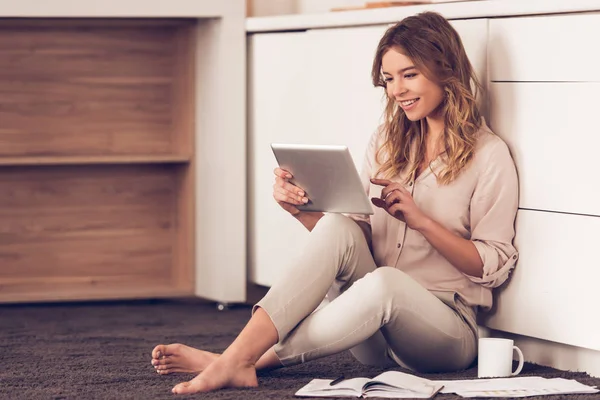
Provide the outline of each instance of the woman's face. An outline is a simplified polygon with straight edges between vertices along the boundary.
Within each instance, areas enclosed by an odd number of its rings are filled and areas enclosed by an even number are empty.
[[[415,66],[411,59],[403,54],[392,48],[383,55],[382,62],[382,71],[386,85],[387,95],[397,103],[404,111],[407,117],[412,121],[417,121],[427,117],[436,117],[435,113],[443,99],[444,93],[442,87],[426,78]]]

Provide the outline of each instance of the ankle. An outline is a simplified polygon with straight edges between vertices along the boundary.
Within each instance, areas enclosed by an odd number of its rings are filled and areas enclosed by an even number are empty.
[[[232,364],[238,368],[255,368],[256,360],[252,355],[237,351],[235,348],[228,348],[219,358],[224,362],[228,364]]]

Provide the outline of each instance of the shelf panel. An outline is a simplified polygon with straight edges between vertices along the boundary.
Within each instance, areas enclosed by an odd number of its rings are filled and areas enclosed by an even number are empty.
[[[0,156],[0,166],[18,166],[71,165],[119,164],[151,164],[170,163],[174,164],[181,163],[188,163],[191,159],[191,155],[185,155],[167,154],[165,155],[119,155],[97,156],[51,156],[29,157],[4,157]]]
[[[138,164],[134,165],[109,165],[49,166],[42,168],[27,166],[0,169],[0,301],[19,301],[151,297],[181,293],[193,294],[192,253],[182,245],[191,242],[190,232],[186,224],[190,219],[184,207],[188,199],[183,199],[190,164]]]
[[[90,281],[86,282],[65,282],[42,285],[34,281],[30,282],[25,281],[17,283],[0,281],[0,285],[3,289],[0,293],[0,303],[13,303],[59,301],[106,300],[136,299],[190,297],[194,295],[192,287],[176,287],[165,283],[147,282],[140,282],[134,287],[127,285],[120,286],[112,282],[95,283]]]
[[[51,20],[36,21],[20,20],[0,28],[0,147],[7,157],[35,157],[40,154],[80,157],[90,154],[112,155],[133,154],[139,155],[186,152],[193,133],[193,118],[184,112],[194,104],[183,103],[194,86],[190,74],[182,74],[184,66],[193,65],[193,26],[187,20],[154,26],[122,21],[101,20],[91,26],[59,23],[53,24]],[[189,119],[179,121],[182,116]]]

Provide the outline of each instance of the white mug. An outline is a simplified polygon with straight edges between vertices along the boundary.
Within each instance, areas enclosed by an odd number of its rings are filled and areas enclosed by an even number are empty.
[[[524,364],[524,359],[522,351],[518,347],[514,346],[513,340],[496,338],[479,338],[478,361],[478,378],[504,377],[508,377],[516,375],[520,373]],[[519,356],[519,364],[516,370],[512,372],[513,350],[516,350]]]

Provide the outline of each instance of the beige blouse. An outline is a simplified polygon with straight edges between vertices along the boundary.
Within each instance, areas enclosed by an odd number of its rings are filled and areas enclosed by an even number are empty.
[[[514,267],[518,254],[512,243],[515,234],[514,225],[518,204],[518,179],[514,163],[506,144],[487,127],[483,121],[473,159],[457,178],[448,185],[438,185],[434,172],[439,171],[443,166],[442,158],[437,159],[413,181],[404,185],[411,193],[417,206],[430,217],[454,233],[473,242],[482,258],[484,274],[482,278],[467,275],[458,270],[446,259],[417,231],[408,228],[406,224],[390,215],[383,209],[374,206],[374,215],[350,215],[353,219],[368,222],[371,226],[373,254],[376,266],[393,266],[405,272],[429,290],[456,292],[470,305],[489,309],[492,304],[491,288],[501,285]],[[361,175],[362,182],[369,198],[380,196],[382,187],[370,183],[380,166],[375,160],[375,154],[384,141],[383,131],[379,130],[373,134],[368,146]],[[403,182],[403,175],[390,179],[397,182]]]

